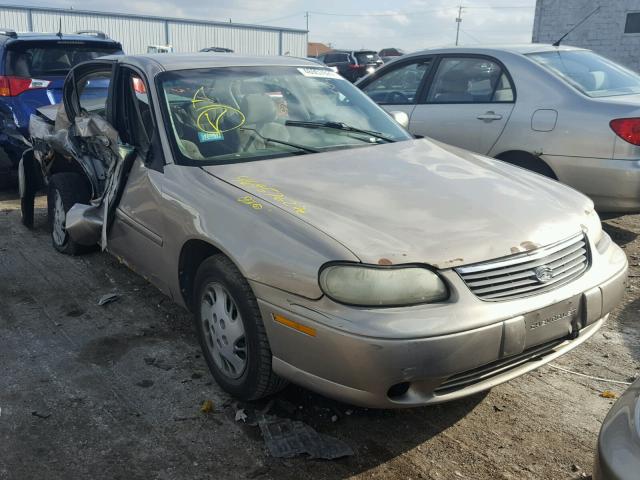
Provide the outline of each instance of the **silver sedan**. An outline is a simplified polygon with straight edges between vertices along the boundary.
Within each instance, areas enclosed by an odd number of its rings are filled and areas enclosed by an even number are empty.
[[[358,86],[374,100],[389,111],[404,111],[409,117],[409,128],[412,133],[429,137],[526,168],[568,184],[591,197],[600,213],[640,212],[640,75],[587,50],[570,47],[529,44],[521,46],[481,48],[453,48],[422,51],[404,56],[359,81]]]
[[[47,185],[53,246],[62,253],[77,254],[96,242],[156,285],[176,302],[192,310],[204,355],[215,379],[227,391],[243,399],[254,399],[278,391],[288,380],[348,402],[375,407],[406,407],[447,401],[488,389],[548,362],[586,341],[600,328],[623,295],[627,258],[604,231],[590,199],[566,186],[496,160],[430,140],[416,140],[356,87],[328,68],[301,59],[169,54],[153,56],[109,57],[80,64],[66,80],[64,105],[53,124],[51,111],[31,120],[34,151],[23,158],[20,168],[25,225],[33,222],[33,191],[43,183]],[[96,77],[112,83],[107,100],[85,95],[85,86]]]

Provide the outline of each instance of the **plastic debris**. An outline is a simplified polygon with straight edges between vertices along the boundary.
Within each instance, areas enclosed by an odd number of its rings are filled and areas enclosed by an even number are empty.
[[[246,422],[246,421],[248,417],[244,409],[237,409],[235,415],[235,421],[237,422],[239,421]]]
[[[304,454],[308,454],[310,458],[314,458],[331,460],[353,455],[353,450],[344,442],[333,437],[316,432],[313,428],[301,422],[272,416],[264,416],[258,423],[270,455],[277,458],[289,458]]]
[[[617,394],[609,390],[606,390],[600,393],[600,397],[606,398],[613,399],[617,398]]]
[[[213,411],[214,409],[214,405],[212,401],[208,399],[204,401],[199,410],[203,413],[209,413]]]
[[[101,297],[98,301],[98,306],[102,306],[115,301],[121,296],[115,293],[109,293],[111,294],[106,294]]]

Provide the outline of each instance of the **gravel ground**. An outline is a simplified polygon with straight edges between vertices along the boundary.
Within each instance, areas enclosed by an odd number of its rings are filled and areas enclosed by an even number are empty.
[[[478,396],[444,405],[400,411],[382,411],[353,408],[291,385],[271,402],[239,406],[214,384],[200,355],[189,315],[107,254],[97,252],[72,258],[54,252],[47,235],[44,198],[39,198],[35,231],[21,227],[16,193],[0,193],[0,479],[60,478],[159,479],[241,478],[282,479],[318,478],[431,479],[561,479],[590,478],[598,429],[613,400],[599,396],[605,389],[621,394],[623,386],[576,376],[547,366]],[[626,250],[632,268],[625,298],[604,328],[593,339],[556,362],[567,369],[626,382],[640,373],[640,339],[636,323],[639,310],[640,216],[627,216],[605,222],[608,233]],[[275,459],[268,456],[258,426],[234,421],[237,407],[249,413],[270,408],[271,413],[302,420],[320,432],[342,439],[355,451],[353,456],[339,460]],[[98,307],[100,296],[113,292],[120,294],[118,301]],[[213,411],[203,414],[200,409],[205,400],[212,400]]]

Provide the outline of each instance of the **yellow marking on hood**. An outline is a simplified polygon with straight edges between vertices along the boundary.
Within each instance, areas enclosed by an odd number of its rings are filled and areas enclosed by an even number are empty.
[[[288,197],[277,188],[264,184],[259,181],[246,176],[240,176],[235,179],[238,184],[244,187],[249,187],[257,193],[272,200],[273,202],[281,205],[299,214],[306,214],[306,208],[304,205],[297,201]]]

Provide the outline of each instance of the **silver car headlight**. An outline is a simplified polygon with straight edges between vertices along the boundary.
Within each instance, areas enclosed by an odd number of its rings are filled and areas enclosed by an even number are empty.
[[[339,264],[330,264],[321,270],[319,278],[319,284],[324,293],[335,301],[351,305],[380,307],[402,306],[438,302],[448,299],[449,294],[447,287],[441,278],[434,272],[426,268],[418,266],[382,266],[343,263]]]

